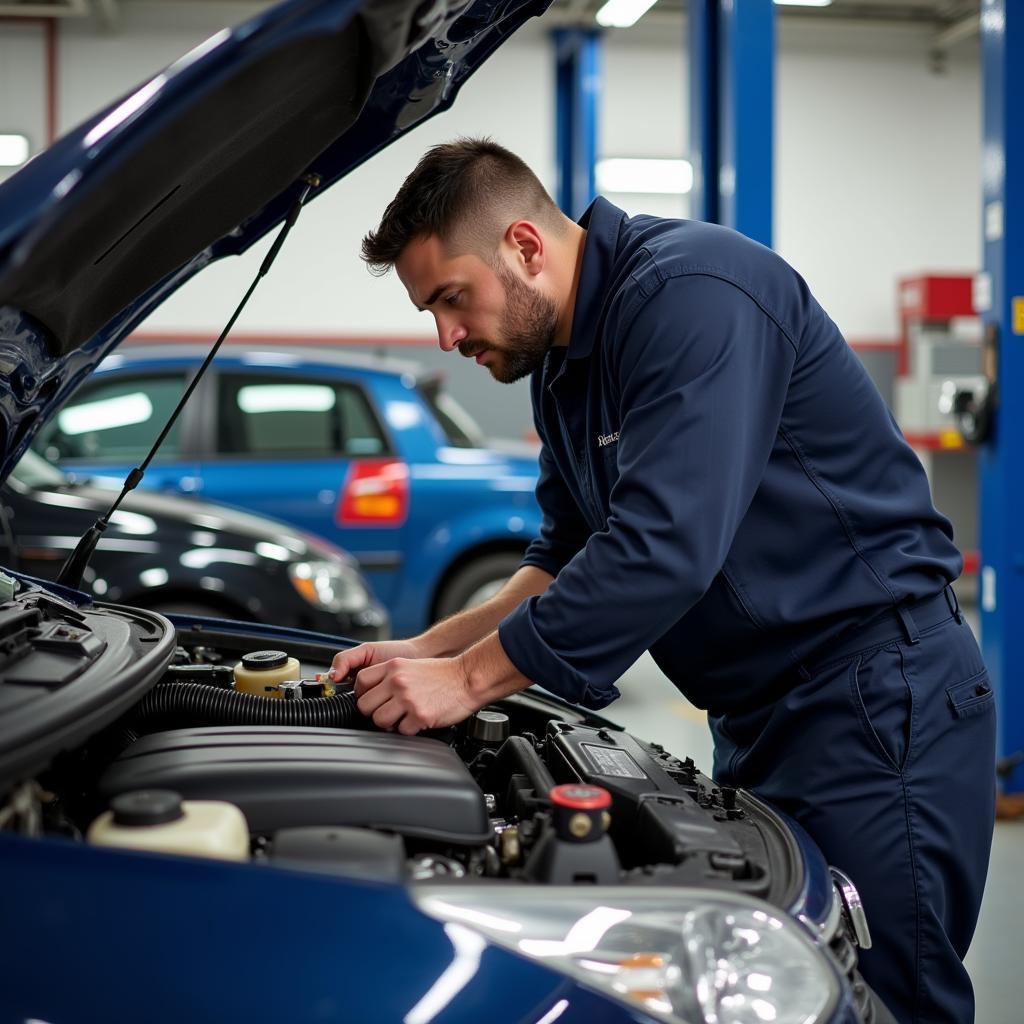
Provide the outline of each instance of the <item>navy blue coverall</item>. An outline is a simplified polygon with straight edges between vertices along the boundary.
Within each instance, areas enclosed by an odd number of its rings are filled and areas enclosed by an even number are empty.
[[[962,962],[976,923],[990,850],[994,799],[994,702],[978,647],[948,588],[963,567],[948,521],[933,508],[925,475],[858,359],[795,271],[773,252],[727,229],[702,223],[626,215],[599,197],[580,221],[587,231],[569,346],[552,349],[531,382],[536,427],[542,440],[538,494],[544,526],[523,560],[557,577],[545,593],[521,603],[498,627],[503,648],[523,675],[566,699],[599,709],[619,695],[614,683],[645,649],[689,700],[708,711],[715,742],[715,777],[721,782],[753,789],[796,818],[861,890],[876,944],[861,957],[864,975],[901,1022],[970,1022],[974,995]]]

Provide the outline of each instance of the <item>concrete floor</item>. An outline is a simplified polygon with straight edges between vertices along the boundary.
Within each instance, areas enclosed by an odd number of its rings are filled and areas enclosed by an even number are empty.
[[[1018,935],[1024,921],[1024,880],[1016,876],[1024,867],[1024,822],[997,825],[989,876],[978,930],[966,961],[977,992],[977,1024],[1022,1024],[1024,1020],[1024,984]],[[690,705],[664,677],[647,654],[621,679],[622,698],[605,710],[609,717],[643,739],[659,742],[677,756],[692,756],[700,769],[710,774],[712,742],[704,713]]]

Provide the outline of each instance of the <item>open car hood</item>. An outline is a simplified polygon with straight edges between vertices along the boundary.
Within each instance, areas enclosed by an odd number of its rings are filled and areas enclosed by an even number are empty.
[[[312,174],[320,181],[310,199],[417,124],[450,106],[463,82],[524,21],[543,12],[551,0],[288,0],[238,27],[221,32],[54,144],[0,186],[0,482],[27,446],[36,431],[98,362],[191,275],[218,258],[243,252],[282,221]]]

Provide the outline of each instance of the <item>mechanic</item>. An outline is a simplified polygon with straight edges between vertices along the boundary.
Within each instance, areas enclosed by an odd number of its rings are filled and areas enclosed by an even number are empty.
[[[460,140],[428,151],[363,243],[363,257],[377,274],[394,267],[414,304],[434,315],[441,349],[474,358],[503,383],[530,375],[535,422],[542,443],[537,491],[544,526],[499,595],[408,640],[366,644],[336,655],[333,676],[354,677],[359,709],[379,726],[408,734],[461,721],[479,708],[534,683],[570,701],[600,709],[619,696],[614,683],[646,649],[688,700],[709,712],[718,783],[750,788],[793,816],[861,890],[875,943],[861,958],[864,976],[901,1022],[967,1022],[973,1019],[973,990],[962,962],[978,917],[993,830],[994,700],[977,644],[949,586],[963,568],[949,524],[932,506],[927,479],[861,364],[797,273],[772,251],[718,225],[626,214],[599,197],[576,224],[562,215],[525,163],[489,140]]]

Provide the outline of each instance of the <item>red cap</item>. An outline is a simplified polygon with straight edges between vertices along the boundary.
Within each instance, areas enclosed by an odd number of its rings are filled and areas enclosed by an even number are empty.
[[[563,784],[554,787],[549,794],[552,804],[574,811],[597,811],[609,809],[612,802],[610,793],[601,787],[582,784]]]

